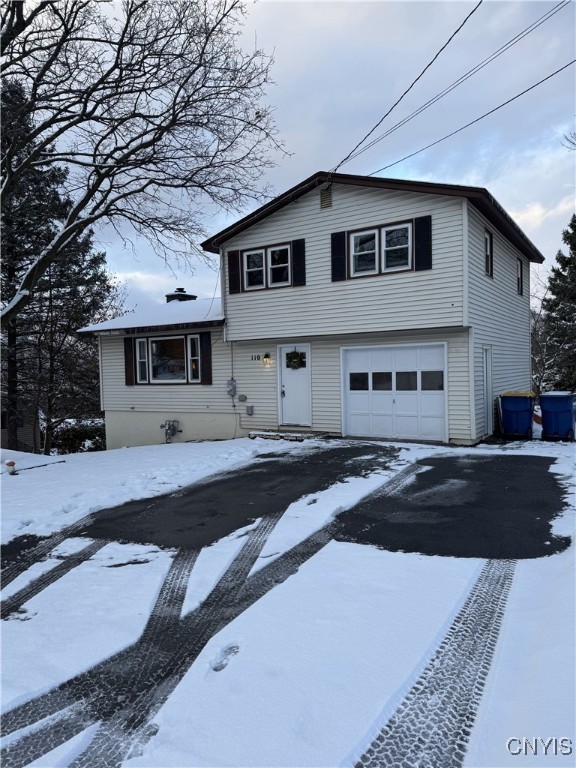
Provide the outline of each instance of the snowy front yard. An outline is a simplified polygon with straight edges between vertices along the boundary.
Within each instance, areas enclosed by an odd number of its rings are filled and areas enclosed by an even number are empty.
[[[158,664],[149,648],[164,649],[157,635],[147,647],[141,642],[162,627],[186,644],[188,636],[198,637],[198,650],[171,691],[146,704],[151,717],[139,726],[139,739],[121,759],[124,766],[237,766],[288,767],[352,766],[358,761],[422,675],[487,567],[484,559],[429,556],[331,540],[314,543],[314,537],[333,517],[405,471],[414,461],[430,456],[533,455],[553,457],[552,469],[565,489],[565,512],[554,521],[553,535],[574,535],[574,445],[533,442],[468,449],[399,445],[397,460],[365,477],[355,476],[291,505],[271,530],[246,577],[254,594],[238,593],[238,607],[202,642],[204,602],[232,572],[231,567],[258,526],[249,526],[187,558],[153,545],[96,542],[87,555],[79,555],[91,542],[76,536],[65,537],[47,556],[5,586],[3,600],[11,599],[76,552],[78,564],[38,592],[2,622],[3,710],[20,712],[4,742],[6,765],[64,766],[120,764],[106,744],[85,763],[81,755],[99,739],[122,745],[117,726],[72,717],[81,699],[74,687],[66,688],[66,702],[52,700],[50,690],[86,671],[89,685],[137,664]],[[494,651],[463,764],[470,767],[574,766],[574,545],[554,556],[517,561]],[[322,450],[323,444],[240,439],[226,442],[154,446],[64,457],[66,461],[3,451],[2,462],[14,457],[19,475],[2,474],[4,544],[17,536],[53,534],[98,510],[134,499],[167,493],[208,476],[247,464],[260,454],[279,452],[294,454]],[[317,548],[277,583],[264,584],[264,577],[286,553],[308,539]],[[168,584],[167,602],[180,603],[178,627],[158,609],[160,593]],[[46,733],[51,750],[38,749],[39,733]],[[32,699],[43,703],[34,720]],[[407,764],[443,768],[424,761]]]

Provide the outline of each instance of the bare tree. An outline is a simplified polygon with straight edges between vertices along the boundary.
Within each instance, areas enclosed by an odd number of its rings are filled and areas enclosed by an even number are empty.
[[[564,146],[572,151],[576,151],[576,130],[564,135],[565,142]]]
[[[8,297],[1,316],[8,321],[26,304],[37,281],[71,239],[100,222],[113,225],[126,241],[131,230],[146,237],[164,259],[200,253],[195,241],[203,234],[202,219],[217,209],[238,210],[247,199],[261,200],[268,191],[258,188],[262,171],[273,164],[273,153],[282,149],[276,137],[271,108],[262,103],[272,61],[260,51],[245,52],[239,47],[238,36],[244,10],[243,0],[200,0],[192,3],[161,0],[124,0],[121,4],[92,0],[60,0],[56,2],[11,1],[5,4],[2,19],[2,44],[5,51],[4,78],[18,80],[28,97],[17,120],[34,124],[31,136],[16,135],[2,156],[2,195],[8,200],[22,174],[38,165],[53,164],[68,169],[65,191],[74,204],[52,241],[40,252],[13,296]]]

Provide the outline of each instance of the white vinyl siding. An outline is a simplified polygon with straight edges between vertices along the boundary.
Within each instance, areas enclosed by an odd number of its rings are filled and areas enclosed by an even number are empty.
[[[316,338],[294,338],[293,343],[310,343],[312,403],[312,430],[337,434],[342,432],[341,347],[367,346],[372,345],[447,342],[448,375],[447,379],[449,440],[470,442],[468,355],[468,331],[463,331],[381,334]],[[237,381],[238,393],[246,395],[247,403],[239,403],[240,425],[245,430],[278,428],[277,347],[286,340],[279,338],[270,340],[251,342],[239,342],[234,344],[234,375]],[[255,353],[271,352],[273,363],[269,368],[252,359]],[[245,405],[251,405],[255,408],[252,417],[245,414]]]
[[[225,251],[257,249],[268,244],[304,238],[306,251],[306,285],[281,291],[259,290],[226,296],[227,338],[235,341],[259,338],[279,338],[348,333],[370,333],[375,327],[384,332],[403,328],[420,329],[463,325],[463,248],[462,235],[463,213],[461,199],[442,196],[333,185],[332,208],[320,210],[318,189],[311,192],[225,243]],[[331,281],[331,233],[368,230],[428,215],[432,216],[433,270],[400,271],[337,282]],[[223,268],[227,271],[227,258]]]
[[[487,433],[484,412],[483,347],[492,347],[493,392],[494,398],[508,390],[529,390],[531,386],[530,331],[529,302],[529,264],[517,249],[492,228],[493,264],[493,277],[488,277],[485,268],[485,231],[489,226],[487,221],[472,205],[468,205],[469,257],[468,271],[469,277],[469,320],[474,329],[474,365],[474,405],[476,420],[476,437],[480,438]],[[523,262],[523,294],[518,293],[518,258]]]
[[[167,419],[174,409],[187,412],[208,413],[212,411],[233,413],[231,398],[226,394],[225,383],[230,376],[230,347],[221,340],[222,332],[219,328],[217,332],[212,332],[212,357],[213,385],[205,385],[183,386],[181,382],[126,386],[125,381],[124,352],[124,338],[120,336],[100,336],[103,375],[102,388],[102,406],[105,411],[152,411],[165,410]],[[161,334],[155,334],[154,339],[159,338]]]

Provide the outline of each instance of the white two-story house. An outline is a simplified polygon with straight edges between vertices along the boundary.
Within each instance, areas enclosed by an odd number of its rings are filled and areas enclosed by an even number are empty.
[[[542,255],[486,189],[319,172],[201,244],[221,259],[222,301],[185,301],[187,295],[178,292],[151,316],[132,315],[85,329],[100,334],[102,402],[106,415],[108,447],[162,442],[165,419],[179,421],[175,440],[234,437],[258,430],[311,431],[335,435],[472,444],[493,433],[495,396],[507,390],[530,389],[529,265],[543,262]]]

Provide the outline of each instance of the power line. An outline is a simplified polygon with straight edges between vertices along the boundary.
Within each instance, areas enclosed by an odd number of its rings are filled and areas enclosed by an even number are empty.
[[[503,103],[472,121],[421,149],[404,157],[367,175],[372,176],[419,154],[451,137],[462,131],[509,104],[566,69],[576,62],[576,58],[570,62],[541,80],[531,86]]]
[[[337,171],[339,167],[345,163],[350,157],[382,123],[422,77],[446,48],[452,40],[459,32],[470,18],[482,4],[483,0],[479,0],[477,4],[454,32],[420,73],[398,99],[383,116],[373,127],[351,151],[348,155],[333,168],[332,171]]]
[[[450,85],[430,99],[417,109],[368,144],[357,151],[350,154],[346,161],[348,162],[354,159],[406,124],[478,72],[548,20],[559,11],[571,4],[571,0],[561,0],[561,2],[527,27],[481,62],[460,77]]]

